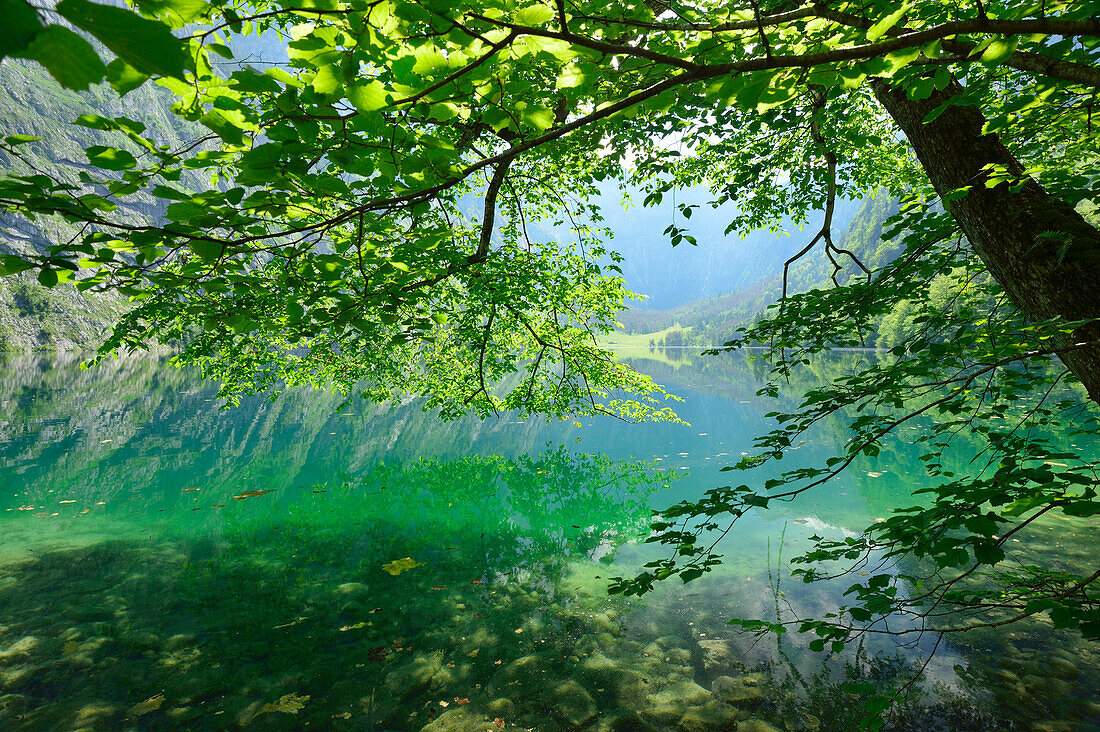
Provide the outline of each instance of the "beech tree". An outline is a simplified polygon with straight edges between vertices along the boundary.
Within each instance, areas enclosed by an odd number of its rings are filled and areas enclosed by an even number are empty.
[[[17,170],[0,183],[0,202],[18,216],[61,219],[77,232],[42,254],[4,257],[3,271],[37,270],[39,282],[118,291],[136,301],[103,347],[110,354],[158,340],[182,343],[178,357],[223,380],[227,396],[301,382],[356,388],[379,400],[401,391],[421,394],[447,415],[515,408],[527,413],[608,412],[633,418],[668,417],[651,382],[613,359],[592,336],[611,327],[624,297],[589,198],[601,181],[616,180],[644,189],[643,205],[656,205],[679,186],[708,185],[717,204],[737,203],[729,233],[807,223],[817,232],[799,256],[819,247],[834,264],[837,287],[785,296],[770,316],[730,344],[765,343],[774,367],[773,394],[792,369],[828,348],[860,344],[873,323],[901,301],[916,302],[921,331],[882,362],[809,393],[736,469],[750,469],[782,455],[793,439],[819,420],[858,406],[848,450],[821,467],[797,469],[763,485],[724,487],[663,513],[654,526],[674,555],[614,588],[639,593],[666,577],[694,578],[719,561],[698,537],[728,519],[821,485],[861,455],[873,455],[899,424],[922,424],[930,474],[940,482],[928,504],[899,513],[852,542],[821,541],[805,558],[807,581],[826,558],[858,563],[914,555],[932,568],[882,572],[852,585],[853,606],[828,619],[745,620],[746,626],[779,631],[791,623],[839,647],[867,632],[889,632],[882,619],[908,612],[943,634],[979,625],[982,611],[1009,611],[1015,619],[1049,611],[1059,624],[1100,635],[1096,574],[1021,574],[1006,557],[1003,542],[1052,510],[1084,518],[1096,514],[1093,461],[1025,428],[1065,420],[1076,429],[1093,432],[1100,389],[1100,233],[1078,212],[1094,189],[1097,139],[1092,116],[1100,81],[1100,24],[1094,2],[881,0],[804,2],[423,0],[135,1],[132,10],[74,0],[50,8],[5,0],[1,55],[34,60],[70,89],[107,81],[122,95],[151,78],[178,96],[176,112],[210,131],[191,147],[165,150],[134,120],[86,115],[75,123],[118,134],[118,147],[91,147],[78,185],[41,170]],[[889,234],[906,242],[900,259],[874,272],[833,240],[832,213],[836,197],[860,197],[885,188],[904,202]],[[233,60],[233,37],[250,34],[285,40],[290,63],[262,69]],[[953,434],[976,434],[988,448],[986,467],[962,478],[942,466]],[[135,223],[111,216],[119,200],[141,192],[166,202],[165,220]],[[530,226],[536,220],[569,222],[577,240],[565,244],[534,240]],[[935,277],[951,277],[958,292],[947,310],[927,307],[927,287]],[[689,206],[666,232],[672,245],[691,241]],[[177,183],[185,169],[209,172],[211,187],[193,192]],[[29,136],[11,135],[2,147],[16,165]],[[1082,384],[1088,398],[1049,397],[1064,383]],[[609,397],[620,386],[637,393],[640,402]]]

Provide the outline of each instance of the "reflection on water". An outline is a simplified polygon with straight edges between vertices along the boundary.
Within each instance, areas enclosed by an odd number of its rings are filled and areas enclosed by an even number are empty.
[[[211,388],[154,360],[136,359],[81,373],[72,362],[18,357],[0,368],[0,463],[6,476],[0,504],[0,725],[16,729],[208,729],[647,730],[824,730],[853,728],[862,717],[862,698],[841,689],[850,680],[896,689],[928,651],[931,639],[906,649],[888,641],[822,663],[800,637],[754,639],[729,632],[728,617],[773,617],[780,603],[805,616],[835,610],[842,588],[790,583],[783,563],[816,533],[858,530],[912,488],[918,468],[899,446],[896,459],[859,469],[833,492],[744,523],[723,548],[726,564],[693,584],[664,586],[639,601],[606,596],[607,577],[629,573],[656,555],[644,539],[650,511],[714,486],[720,468],[747,450],[771,406],[754,396],[757,381],[747,363],[728,359],[680,363],[654,376],[688,399],[679,410],[691,426],[517,422],[512,418],[442,424],[413,404],[374,407],[306,391],[219,412]],[[924,684],[913,687],[894,725],[901,729],[1095,729],[1098,717],[1098,656],[1074,635],[1037,621],[955,640],[941,648]],[[1096,562],[1089,541],[1058,525],[1038,533],[1028,551],[1061,551],[1070,562]],[[839,432],[802,447],[793,457],[818,462],[844,437]]]

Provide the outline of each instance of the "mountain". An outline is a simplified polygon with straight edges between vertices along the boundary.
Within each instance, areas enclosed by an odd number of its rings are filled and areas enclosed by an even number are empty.
[[[699,299],[660,311],[637,307],[621,312],[619,319],[627,334],[651,334],[672,330],[661,337],[696,345],[718,345],[732,338],[738,328],[754,320],[771,304],[777,301],[782,291],[782,269],[784,260],[806,244],[815,232],[801,232],[794,244],[781,250],[790,253],[771,257],[766,265],[759,257],[756,261],[764,270],[756,281],[736,291]],[[839,247],[853,251],[868,268],[874,269],[892,261],[902,250],[899,242],[881,240],[883,223],[898,210],[898,202],[883,193],[856,203],[858,210],[843,223],[835,220],[833,229],[845,232],[835,239]],[[788,292],[794,293],[831,284],[832,267],[820,246],[791,266],[788,278]],[[840,282],[860,270],[842,258],[841,263],[849,266],[837,275]],[[688,334],[677,334],[677,327]]]
[[[783,225],[792,235],[758,231],[743,239],[736,234],[723,233],[736,211],[731,204],[714,208],[710,205],[711,195],[705,187],[696,187],[668,194],[660,205],[649,207],[640,206],[644,193],[629,190],[626,197],[616,188],[606,185],[595,199],[605,220],[601,223],[613,233],[609,247],[625,257],[620,266],[628,289],[646,297],[636,305],[642,310],[667,310],[704,298],[742,290],[775,272],[810,236],[808,230],[799,230],[789,221]],[[838,228],[847,226],[859,207],[859,201],[840,201],[834,216]],[[685,241],[674,247],[664,230],[671,225],[685,229],[696,241],[695,246]],[[560,241],[568,241],[572,233],[559,227],[551,232]],[[679,213],[679,206],[694,206],[690,220]]]
[[[91,145],[127,146],[105,132],[69,124],[84,113],[107,117],[128,116],[147,126],[146,134],[159,144],[175,148],[197,136],[196,128],[170,112],[174,97],[166,90],[152,84],[144,84],[121,99],[104,83],[79,93],[62,88],[38,66],[8,57],[0,61],[0,135],[24,134],[40,137],[40,141],[19,146],[20,160],[0,152],[0,172],[17,174],[46,173],[65,183],[79,184],[79,173],[88,166],[84,150]],[[0,351],[55,350],[92,350],[127,304],[112,294],[83,294],[70,287],[45,288],[37,284],[32,272],[0,278]],[[46,221],[34,222],[0,212],[0,254],[43,252],[51,240],[73,235],[77,230]],[[123,206],[120,215],[127,221],[148,221],[163,213],[165,203],[149,197],[137,197]],[[196,189],[206,184],[196,172],[182,182]]]

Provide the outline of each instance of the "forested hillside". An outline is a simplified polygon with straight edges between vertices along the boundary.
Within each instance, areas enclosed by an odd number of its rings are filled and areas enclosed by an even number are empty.
[[[665,345],[718,345],[732,338],[738,328],[757,319],[769,306],[779,300],[782,290],[782,262],[801,248],[810,235],[803,233],[783,248],[784,255],[762,273],[758,281],[734,291],[699,299],[674,308],[658,311],[633,308],[621,314],[620,319],[625,331],[632,334],[657,333],[678,325],[684,332]],[[838,238],[837,245],[854,253],[865,265],[873,270],[894,260],[904,248],[896,240],[881,240],[884,223],[898,211],[897,201],[884,193],[864,200],[850,220],[841,219],[836,228],[845,232]],[[833,266],[821,248],[790,265],[787,291],[794,293],[832,285]],[[841,257],[837,260],[844,268],[836,274],[838,282],[845,282],[861,272],[850,259]],[[876,334],[870,332],[867,345],[875,345]]]

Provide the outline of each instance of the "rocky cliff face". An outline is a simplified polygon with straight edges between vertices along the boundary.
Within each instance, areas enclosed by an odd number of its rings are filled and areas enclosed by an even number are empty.
[[[80,184],[79,173],[88,166],[84,148],[95,144],[125,146],[106,133],[70,124],[81,114],[95,114],[108,117],[125,116],[146,124],[149,135],[160,144],[176,146],[196,135],[193,128],[170,111],[173,98],[166,90],[147,83],[120,100],[105,83],[81,93],[63,89],[36,66],[9,58],[0,61],[0,136],[22,134],[40,137],[40,141],[20,146],[18,159],[0,153],[0,174],[45,174],[71,184]],[[109,294],[82,294],[72,287],[45,288],[37,284],[32,273],[0,278],[0,351],[31,351],[42,350],[91,351],[102,341],[116,317],[128,307],[124,300]],[[53,242],[76,232],[51,220],[32,221],[0,211],[0,254],[41,252]],[[127,204],[119,212],[126,221],[149,221],[162,212],[162,204],[147,196]],[[184,185],[199,188],[205,183],[196,175]]]

